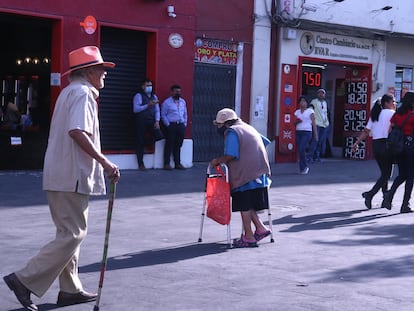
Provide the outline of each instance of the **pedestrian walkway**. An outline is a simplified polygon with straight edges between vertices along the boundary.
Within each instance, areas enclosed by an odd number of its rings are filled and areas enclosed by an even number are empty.
[[[275,244],[266,239],[253,249],[226,249],[226,228],[206,219],[202,243],[197,243],[204,192],[207,163],[197,163],[193,168],[182,171],[150,170],[146,172],[132,170],[123,172],[117,188],[109,246],[108,262],[101,302],[100,311],[149,310],[203,311],[208,310],[302,311],[313,310],[413,310],[414,299],[411,288],[414,281],[414,239],[413,230],[414,214],[398,214],[403,190],[397,191],[394,208],[390,211],[380,208],[381,196],[374,197],[372,210],[365,209],[361,193],[369,189],[379,174],[374,161],[328,160],[320,164],[311,164],[309,175],[299,175],[296,163],[272,164],[273,183],[269,193],[272,210]],[[0,192],[2,196],[0,204],[0,275],[3,276],[22,266],[54,233],[44,194],[41,190],[41,171],[25,172],[0,172]],[[80,263],[81,278],[87,291],[97,289],[105,229],[107,197],[96,197],[91,201],[89,231],[81,250]],[[0,282],[0,310],[23,311],[5,284]],[[54,310],[58,289],[56,282],[42,299],[33,298],[41,310]],[[232,223],[232,237],[239,237],[241,228],[240,216],[234,212]],[[59,308],[59,310],[91,311],[94,303]]]

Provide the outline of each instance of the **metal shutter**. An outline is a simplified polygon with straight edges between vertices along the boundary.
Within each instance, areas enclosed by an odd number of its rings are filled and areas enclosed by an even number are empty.
[[[194,144],[194,161],[198,162],[203,161],[208,161],[215,157],[222,155],[224,148],[224,141],[217,135],[215,127],[212,122],[215,118],[218,110],[226,107],[234,109],[235,103],[236,66],[195,63],[193,99],[192,121],[192,132]]]
[[[145,78],[146,72],[146,53],[147,45],[146,34],[142,32],[130,30],[102,27],[101,36],[101,49],[104,60],[114,62],[117,67],[108,70],[108,74],[105,80],[105,87],[100,91],[99,109],[102,149],[108,151],[135,150],[135,139],[132,108],[133,96],[138,92],[141,82]]]

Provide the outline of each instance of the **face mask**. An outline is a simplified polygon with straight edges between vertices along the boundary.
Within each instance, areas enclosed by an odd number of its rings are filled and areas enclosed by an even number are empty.
[[[177,100],[179,99],[181,95],[179,94],[174,94],[173,97],[176,101]]]
[[[223,137],[225,132],[227,128],[224,126],[220,127],[217,128],[217,133],[221,136]]]
[[[147,94],[151,94],[152,92],[152,86],[146,86],[145,89],[145,93]]]

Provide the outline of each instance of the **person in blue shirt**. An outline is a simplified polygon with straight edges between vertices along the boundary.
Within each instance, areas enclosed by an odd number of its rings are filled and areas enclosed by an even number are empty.
[[[136,139],[136,152],[139,170],[143,171],[147,170],[143,160],[145,145],[152,145],[154,142],[163,138],[159,123],[160,119],[160,110],[158,97],[154,94],[152,81],[146,78],[142,83],[140,92],[135,95],[133,99],[133,110],[135,118]]]
[[[268,229],[259,218],[257,212],[265,209],[269,209],[268,194],[268,188],[271,182],[270,177],[270,167],[265,146],[271,142],[254,129],[254,128],[237,117],[237,115],[232,109],[224,108],[218,112],[216,119],[214,123],[217,127],[218,132],[224,136],[225,144],[224,155],[210,161],[210,165],[214,167],[221,164],[226,164],[229,169],[229,177],[232,200],[232,211],[241,213],[244,234],[238,239],[234,240],[234,247],[258,247],[257,242],[271,234],[271,229]],[[255,227],[255,231],[252,230],[252,222]]]

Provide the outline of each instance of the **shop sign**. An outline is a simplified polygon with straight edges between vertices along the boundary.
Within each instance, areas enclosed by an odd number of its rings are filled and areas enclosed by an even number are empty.
[[[238,44],[234,42],[228,41],[216,40],[212,39],[198,38],[195,43],[196,50],[195,51],[195,61],[207,63],[222,64],[233,65],[237,64],[238,48]]]
[[[80,26],[82,26],[87,34],[94,34],[97,28],[97,22],[94,16],[87,16],[84,20],[84,21],[80,23]]]
[[[325,33],[303,32],[300,38],[300,43],[299,41],[300,48],[303,54],[315,57],[322,58],[343,59],[353,61],[366,62],[371,59],[373,46],[372,40],[360,38],[343,36]]]

